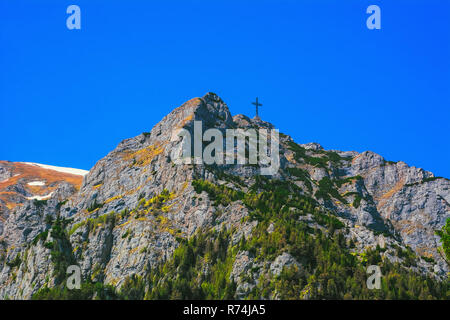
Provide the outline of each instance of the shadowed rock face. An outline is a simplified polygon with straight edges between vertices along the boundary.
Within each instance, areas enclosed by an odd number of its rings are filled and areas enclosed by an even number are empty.
[[[60,216],[71,220],[66,227],[71,259],[82,268],[83,277],[120,287],[129,274],[144,275],[152,268],[171,257],[181,238],[189,238],[198,232],[214,228],[234,228],[233,243],[238,243],[242,237],[249,238],[257,220],[247,219],[250,210],[239,200],[226,205],[218,205],[204,192],[197,194],[192,184],[193,179],[202,179],[245,192],[259,173],[258,167],[246,165],[221,165],[214,167],[202,165],[174,165],[170,153],[180,146],[182,140],[174,137],[182,127],[192,133],[194,120],[202,121],[204,130],[208,128],[230,129],[273,128],[273,124],[239,115],[232,117],[226,104],[216,94],[208,93],[204,97],[191,99],[164,117],[151,131],[123,141],[95,165],[84,178],[79,190],[69,183],[61,183],[54,187],[54,192],[45,204],[26,201],[11,214],[3,218],[0,251],[4,257],[0,262],[0,297],[21,298],[27,299],[41,287],[55,284],[54,267],[51,262],[51,252],[44,244],[52,240],[51,232],[40,242],[36,237],[51,227],[46,216]],[[435,179],[432,173],[401,163],[386,162],[381,156],[369,151],[361,153],[354,152],[326,151],[317,143],[295,145],[289,136],[280,134],[280,171],[272,178],[295,183],[302,194],[315,199],[323,209],[332,212],[346,225],[349,231],[346,237],[355,241],[357,251],[362,251],[368,247],[396,245],[403,248],[408,245],[420,256],[434,257],[435,264],[419,259],[415,271],[443,278],[449,267],[437,250],[438,244],[434,231],[442,227],[450,212],[450,181],[442,178]],[[254,284],[240,280],[239,275],[255,267],[279,274],[283,266],[296,265],[301,268],[301,263],[287,253],[277,257],[274,261],[255,262],[249,252],[238,252],[231,276],[238,283],[238,297],[244,297]],[[242,184],[225,181],[219,172],[240,177]],[[0,180],[11,177],[6,166],[0,166]],[[307,215],[301,218],[313,228],[322,228]],[[22,261],[18,266],[11,267],[11,262],[19,255]],[[392,251],[387,250],[385,256],[390,259]]]

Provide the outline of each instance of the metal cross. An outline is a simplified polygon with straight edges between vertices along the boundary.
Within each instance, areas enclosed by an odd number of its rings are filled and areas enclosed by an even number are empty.
[[[260,117],[258,115],[258,107],[263,105],[258,102],[258,97],[256,97],[256,101],[251,103],[256,106],[256,117]]]

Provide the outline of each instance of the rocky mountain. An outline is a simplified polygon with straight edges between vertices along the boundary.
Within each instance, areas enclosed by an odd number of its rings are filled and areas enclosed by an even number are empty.
[[[80,189],[83,177],[88,171],[76,169],[59,167],[32,163],[0,161],[0,235],[2,232],[3,224],[10,211],[21,206],[26,202],[30,200],[44,200],[50,198],[55,190],[63,184],[68,188]]]
[[[48,298],[171,298],[236,298],[299,299],[332,298],[364,299],[371,298],[448,298],[448,265],[437,231],[442,229],[450,215],[450,181],[401,162],[391,162],[372,152],[326,150],[317,143],[297,144],[287,135],[280,133],[278,140],[270,139],[271,143],[279,141],[280,169],[271,176],[260,175],[259,164],[176,164],[173,159],[174,151],[181,150],[184,142],[178,134],[182,128],[195,135],[194,121],[202,121],[203,129],[215,128],[225,133],[227,129],[273,129],[270,123],[240,115],[232,116],[226,104],[215,94],[209,93],[202,97],[189,100],[162,119],[151,131],[123,141],[86,174],[79,189],[74,180],[61,183],[57,175],[31,177],[13,185],[22,205],[1,207],[4,219],[0,235],[0,297],[13,299]],[[80,265],[83,282],[81,293],[64,289],[68,265]],[[371,291],[365,286],[367,265],[379,265],[383,275],[383,288]],[[16,163],[0,162],[0,179],[14,179]],[[46,180],[47,190],[36,190],[29,182]],[[49,195],[47,199],[33,200],[28,197]],[[7,188],[2,181],[0,188]]]

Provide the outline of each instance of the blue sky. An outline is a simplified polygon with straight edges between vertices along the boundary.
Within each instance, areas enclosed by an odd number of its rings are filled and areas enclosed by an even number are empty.
[[[320,0],[300,1],[275,0],[179,1],[62,1],[0,0],[0,93],[1,137],[0,160],[26,161],[88,169],[125,139],[149,130],[165,115],[188,99],[214,91],[229,105],[232,115],[242,113],[253,117],[254,109],[251,103],[257,95],[263,104],[259,115],[300,143],[319,142],[327,149],[374,151],[393,161],[402,161],[450,178],[450,18],[450,2],[445,0],[409,1]],[[81,7],[81,30],[68,30],[66,26],[66,9],[71,3]],[[381,7],[381,30],[368,30],[366,9],[371,3]]]

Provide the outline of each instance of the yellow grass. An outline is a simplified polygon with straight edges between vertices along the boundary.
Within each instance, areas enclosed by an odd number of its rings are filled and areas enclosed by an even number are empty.
[[[155,144],[131,153],[128,153],[123,156],[123,159],[127,161],[134,161],[133,165],[139,166],[141,167],[146,166],[151,163],[152,160],[164,150],[161,144]]]
[[[123,197],[122,195],[119,195],[112,197],[108,199],[103,203],[106,204],[107,204],[117,199],[119,199]]]

